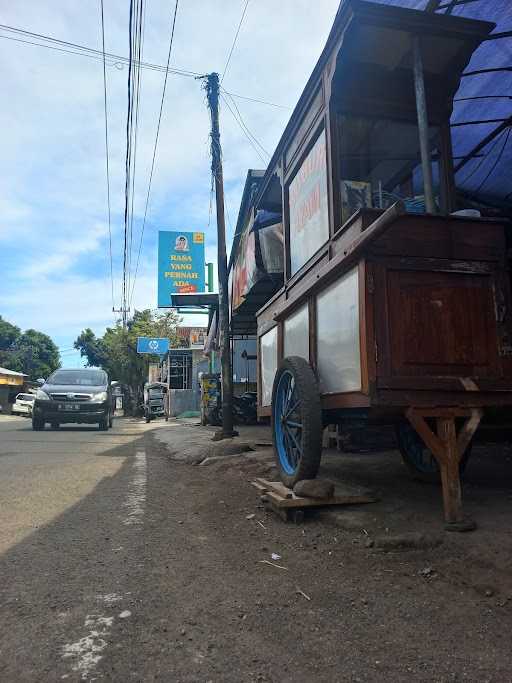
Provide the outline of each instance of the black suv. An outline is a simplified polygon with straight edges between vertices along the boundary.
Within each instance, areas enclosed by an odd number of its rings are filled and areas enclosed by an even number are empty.
[[[108,375],[102,370],[82,368],[84,369],[60,369],[56,371],[43,383],[36,393],[32,414],[32,426],[34,430],[42,430],[47,422],[54,428],[58,428],[61,423],[97,423],[100,430],[107,430],[112,427],[113,415],[113,399]]]

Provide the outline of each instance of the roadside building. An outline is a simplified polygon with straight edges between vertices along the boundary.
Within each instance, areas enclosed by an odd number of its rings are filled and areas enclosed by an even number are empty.
[[[179,341],[179,346],[170,350],[171,415],[176,416],[186,412],[198,412],[200,407],[200,396],[198,376],[200,372],[208,372],[208,359],[204,354],[204,350],[207,328],[202,326],[196,327],[181,326],[176,330]],[[160,364],[150,364],[148,381],[153,382],[160,382],[167,383],[168,373],[168,359],[166,356]]]
[[[16,372],[0,367],[0,406],[3,412],[9,412],[11,404],[14,400],[15,395],[21,391],[25,382],[26,375],[22,373]]]

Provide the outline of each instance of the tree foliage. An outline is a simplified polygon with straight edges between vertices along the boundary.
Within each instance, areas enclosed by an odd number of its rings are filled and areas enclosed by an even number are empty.
[[[159,356],[137,354],[137,338],[143,336],[169,338],[171,345],[176,345],[178,340],[176,328],[180,320],[173,310],[159,314],[148,309],[141,311],[135,311],[133,318],[128,321],[126,330],[120,321],[113,327],[108,327],[102,337],[97,337],[91,329],[84,329],[73,345],[87,361],[88,366],[100,367],[107,371],[112,380],[116,380],[131,387],[135,394],[140,393],[144,384],[147,379],[149,363],[157,361]]]
[[[0,366],[14,371],[26,373],[32,381],[41,377],[46,378],[56,369],[60,366],[60,360],[58,348],[48,335],[33,329],[29,329],[22,333],[18,327],[6,321],[0,315]]]

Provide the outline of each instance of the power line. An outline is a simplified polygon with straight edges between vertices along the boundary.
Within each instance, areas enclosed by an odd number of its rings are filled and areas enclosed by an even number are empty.
[[[129,60],[127,92],[126,143],[125,172],[125,190],[123,258],[122,303],[123,326],[126,327],[128,307],[129,287],[129,270],[130,218],[130,202],[132,183],[133,160],[135,148],[135,130],[134,105],[136,101],[138,84],[136,71],[134,67],[134,61],[140,48],[142,21],[142,6],[143,0],[130,0],[129,19]]]
[[[259,157],[264,165],[267,166],[267,161],[262,155],[260,151],[251,137],[247,132],[237,117],[234,111],[225,97],[221,93],[221,97],[231,113],[233,117],[238,124],[243,133]]]
[[[238,25],[232,45],[225,65],[221,79],[220,84],[221,86],[229,66],[231,59],[238,37],[248,6],[249,0],[246,0],[242,15]]]
[[[142,248],[150,196],[158,143],[162,116],[169,70],[169,66],[171,57],[175,31],[176,20],[178,9],[179,0],[176,0],[173,16],[165,76],[163,86],[154,145],[147,193],[146,198],[144,215],[142,225],[137,257],[136,265],[130,299],[132,302],[134,293]]]
[[[143,0],[140,2],[138,22],[136,21],[138,28],[138,38],[136,46],[137,55],[135,61],[134,79],[135,121],[133,139],[133,170],[131,178],[131,202],[130,215],[129,236],[127,285],[128,299],[130,293],[133,235],[134,206],[135,186],[136,168],[137,148],[139,121],[141,82],[141,72],[140,63],[142,59],[143,53],[145,18],[146,6],[142,7]]]
[[[103,55],[102,51],[79,44],[68,41],[64,41],[47,35],[35,33],[6,25],[0,24],[0,29],[35,38],[48,41],[57,45],[66,46],[74,49],[67,49],[64,47],[56,47],[52,45],[25,40],[11,36],[4,35],[0,35],[0,39],[5,39],[48,49],[64,53],[103,61]],[[141,68],[188,77],[195,78],[202,75],[201,73],[189,70],[176,68],[172,68],[157,64],[142,61],[137,65]],[[261,99],[247,96],[229,91],[223,91],[233,97],[290,111],[291,107]],[[129,63],[129,59],[123,56],[106,52],[105,54],[107,66],[119,66],[123,67]]]
[[[246,124],[236,103],[232,97],[228,96],[236,111],[243,127],[258,146],[270,160],[271,155],[263,146],[250,130]]]
[[[106,63],[105,62],[105,41],[104,18],[104,5],[103,0],[100,0],[101,12],[102,49],[103,55],[103,74],[104,96],[105,141],[106,163],[107,196],[108,218],[109,242],[110,276],[111,280],[111,289],[112,309],[115,309],[114,292],[113,265],[112,248],[111,213],[110,188],[109,155],[108,126],[107,99]]]
[[[294,108],[291,107],[275,103],[265,100],[250,97],[238,94],[222,89],[223,93],[235,98],[262,104],[290,111]]]
[[[36,33],[3,24],[0,24],[0,29],[22,35],[29,36],[35,39],[44,40],[57,45],[73,48],[78,51],[69,50],[58,48],[40,43],[34,43],[9,36],[0,35],[0,38],[2,38],[68,53],[92,58],[102,60],[103,56],[102,51],[79,44],[68,41],[61,40],[48,35]],[[188,70],[176,68],[168,68],[169,73],[190,77],[194,78],[201,75],[200,73]],[[107,59],[114,60],[111,65],[118,63],[125,65],[129,64],[129,58],[112,53],[106,53]],[[166,71],[166,67],[162,65],[145,62],[141,62],[140,67],[160,71]]]

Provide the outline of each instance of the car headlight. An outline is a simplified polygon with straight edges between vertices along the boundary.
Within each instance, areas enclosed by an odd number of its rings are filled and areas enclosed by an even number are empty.
[[[45,392],[41,389],[37,389],[35,397],[38,400],[44,400],[42,401],[50,400],[50,396]]]
[[[93,394],[92,399],[93,401],[98,402],[102,402],[107,400],[108,396],[107,392],[103,391],[95,394]]]

